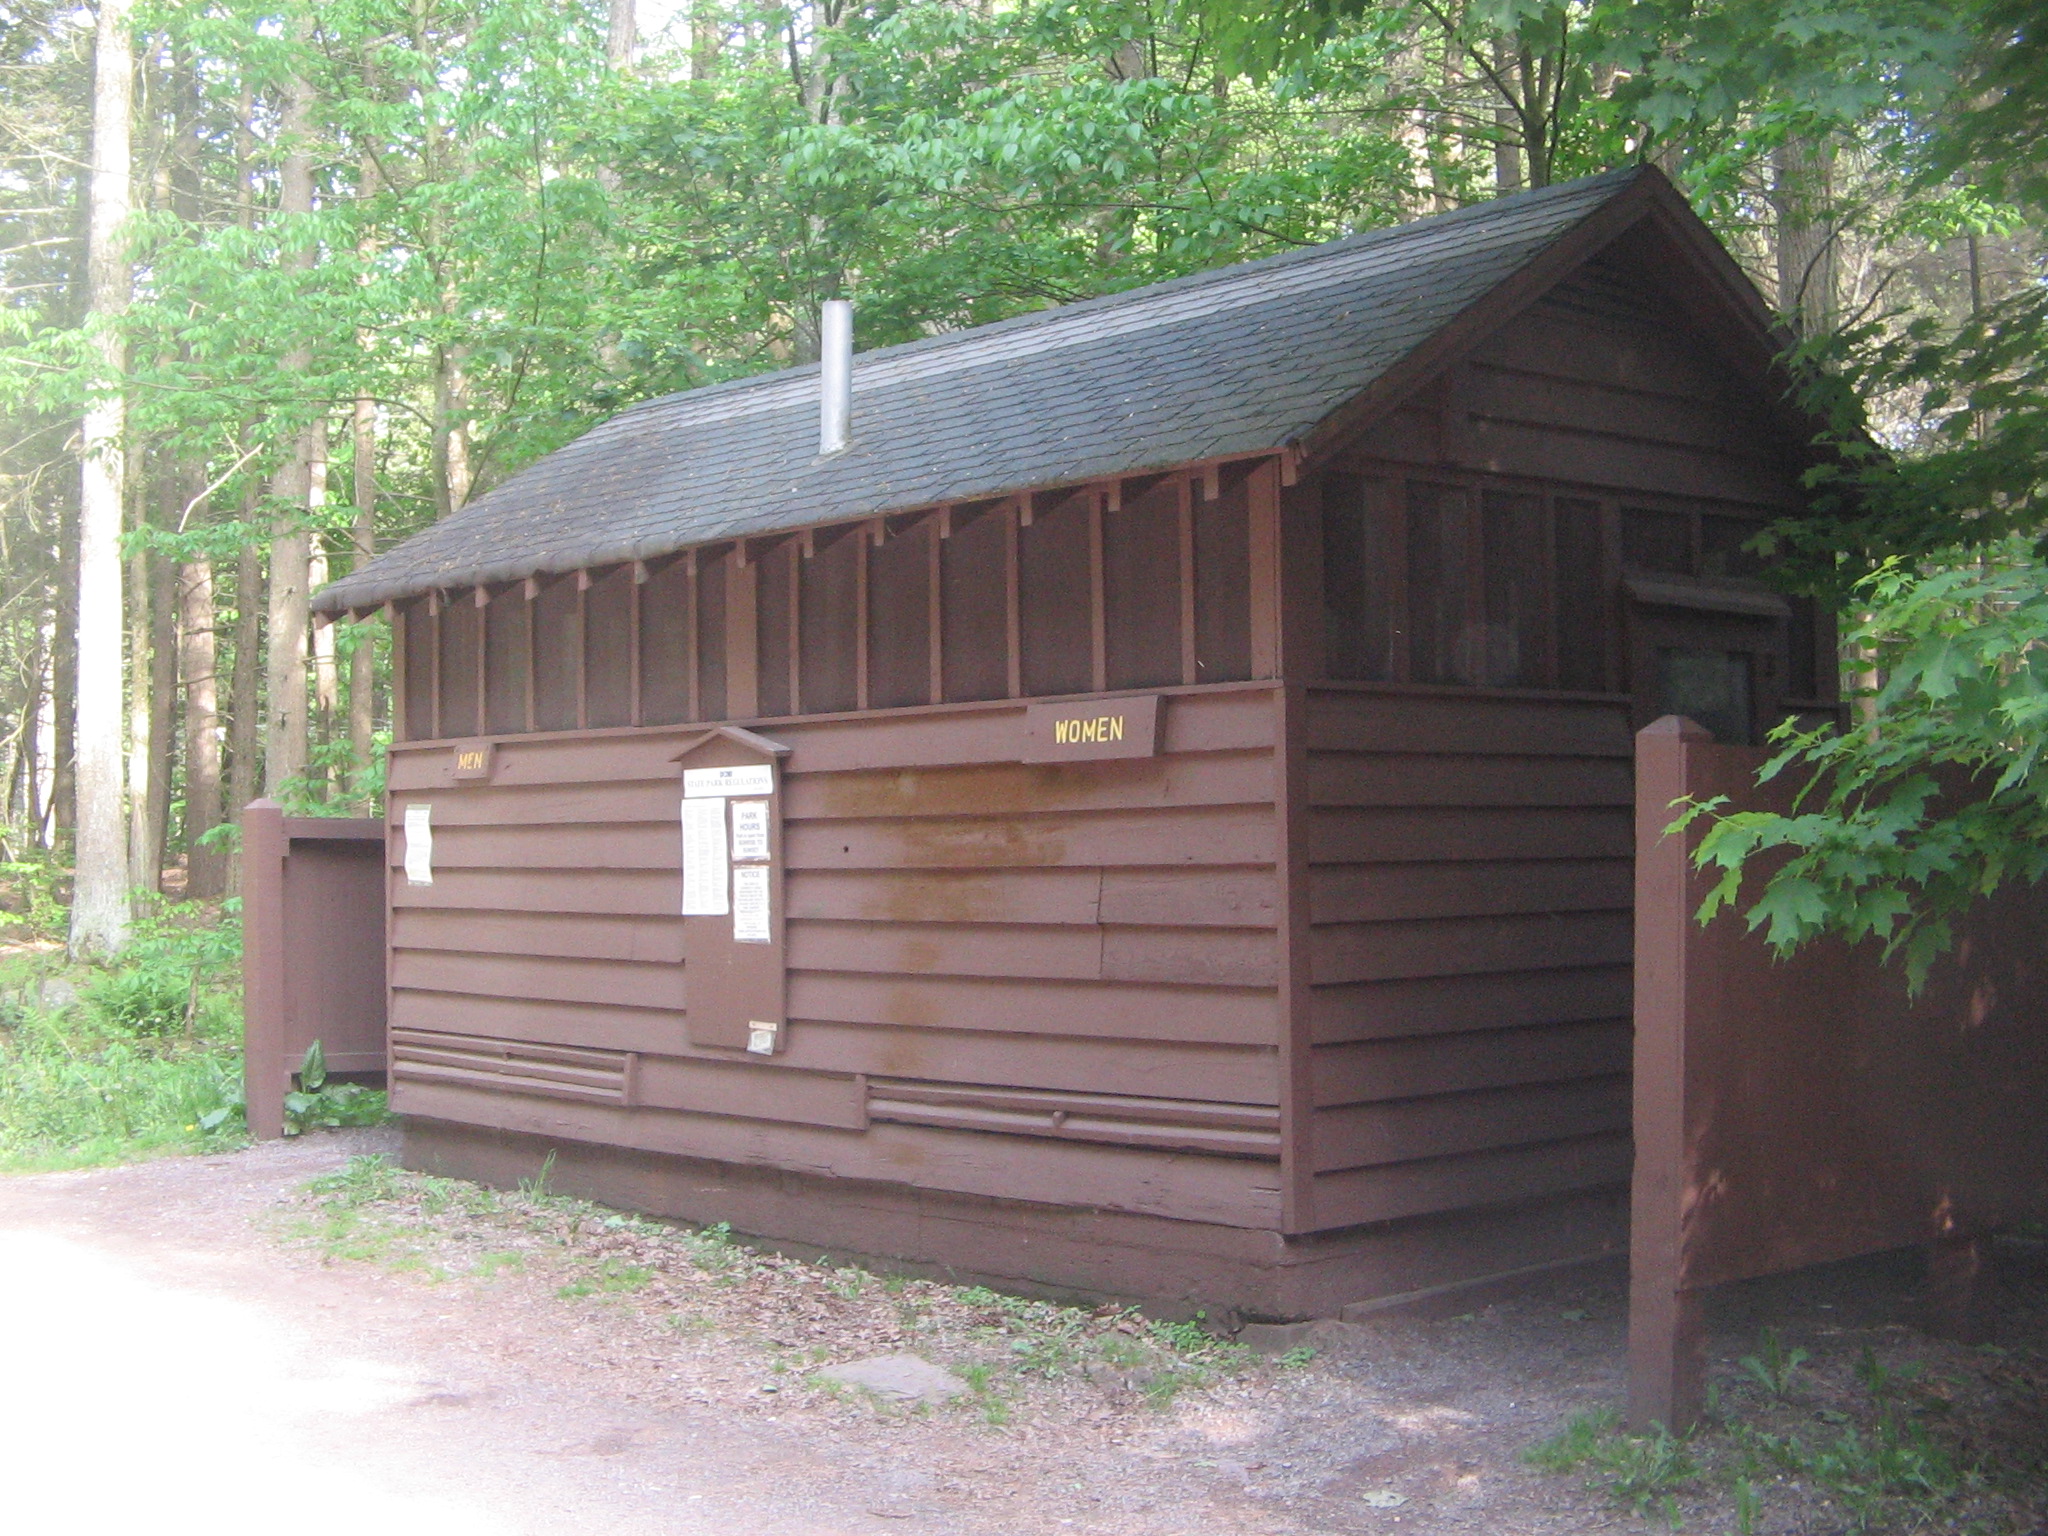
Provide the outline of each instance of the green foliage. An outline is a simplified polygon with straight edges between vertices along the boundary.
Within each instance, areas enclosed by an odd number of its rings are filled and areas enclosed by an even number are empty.
[[[298,1087],[284,1096],[285,1135],[294,1136],[316,1128],[374,1125],[389,1117],[386,1094],[359,1084],[329,1082],[321,1042],[316,1039],[309,1047],[297,1074]]]
[[[1658,1426],[1645,1436],[1619,1433],[1619,1416],[1608,1408],[1576,1414],[1558,1433],[1524,1450],[1523,1457],[1530,1465],[1549,1472],[1586,1471],[1590,1485],[1602,1488],[1610,1499],[1640,1514],[1669,1506],[1674,1491],[1695,1479],[1700,1469],[1687,1442]]]
[[[2040,761],[2048,723],[2048,571],[2023,547],[2010,543],[1973,561],[1921,571],[1890,563],[1858,589],[1870,617],[1851,632],[1850,643],[1872,655],[1885,681],[1871,693],[1873,724],[1847,733],[1787,725],[1772,734],[1778,750],[1762,771],[1766,780],[1793,773],[1802,783],[1791,812],[1729,811],[1719,801],[1688,807],[1672,830],[1707,824],[1694,858],[1719,875],[1699,913],[1703,922],[1740,900],[1745,877],[1761,856],[1780,860],[1745,917],[1782,954],[1827,931],[1879,943],[1886,958],[1900,957],[1915,988],[1955,939],[1955,922],[1971,904],[2010,881],[2037,882],[2048,870],[2048,778]]]
[[[1765,1464],[1795,1478],[1808,1479],[1829,1490],[1840,1502],[1854,1531],[1866,1530],[1900,1505],[1923,1518],[1958,1495],[1972,1479],[1920,1424],[1885,1411],[1867,1428],[1844,1424],[1832,1440],[1813,1442],[1793,1433],[1775,1434],[1739,1424],[1732,1429],[1737,1445]]]
[[[1787,1352],[1775,1330],[1767,1328],[1763,1331],[1759,1353],[1743,1356],[1738,1363],[1741,1371],[1772,1397],[1783,1398],[1788,1393],[1795,1373],[1811,1357],[1805,1349],[1796,1347]]]
[[[1525,1449],[1522,1454],[1525,1462],[1541,1470],[1560,1473],[1575,1471],[1586,1465],[1620,1423],[1620,1415],[1608,1407],[1574,1414],[1564,1427],[1549,1437]]]
[[[136,1029],[111,1017],[96,1004],[53,1011],[30,1001],[45,977],[11,966],[6,980],[17,988],[13,1001],[0,1002],[0,1167],[29,1168],[84,1166],[172,1152],[217,1151],[240,1144],[245,1133],[234,1016],[203,1019],[201,1034],[173,1037]],[[89,999],[105,981],[88,978],[83,992]]]
[[[68,924],[68,871],[62,868],[54,857],[32,849],[32,856],[16,860],[0,861],[0,933],[15,937],[54,939],[63,935]]]

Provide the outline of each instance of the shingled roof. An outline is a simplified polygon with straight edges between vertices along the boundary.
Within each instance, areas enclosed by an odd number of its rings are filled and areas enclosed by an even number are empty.
[[[654,399],[628,409],[320,592],[314,605],[325,613],[364,608],[431,589],[462,587],[663,555],[719,540],[1287,448],[1303,440],[1479,303],[1634,189],[1668,189],[1654,171],[1626,170],[1563,184],[1282,255],[856,356],[853,372],[853,445],[831,458],[817,454],[819,369],[807,366]]]

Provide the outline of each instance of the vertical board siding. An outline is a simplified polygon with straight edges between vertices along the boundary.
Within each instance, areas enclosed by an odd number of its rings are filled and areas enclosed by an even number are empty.
[[[531,604],[534,670],[534,726],[541,730],[571,730],[577,728],[582,644],[581,602],[573,577],[543,579]]]
[[[1447,690],[1429,692],[1362,687],[1309,689],[1307,770],[1313,1116],[1309,1140],[1317,1224],[1325,1228],[1612,1181],[1625,1168],[1633,796],[1627,705]]]
[[[441,680],[439,734],[445,737],[472,736],[480,733],[479,702],[483,648],[482,643],[483,611],[474,605],[472,589],[464,589],[452,594],[440,613],[438,671]]]
[[[679,558],[655,567],[643,584],[639,609],[642,721],[649,724],[669,724],[691,720],[694,619],[691,603],[691,575],[689,562]]]
[[[632,566],[618,566],[598,575],[586,593],[584,671],[587,724],[593,727],[632,725],[632,682],[634,663],[633,589],[635,582]]]
[[[987,1182],[1007,1162],[1082,1170],[1064,1198],[1179,1217],[1265,1225],[1277,1219],[1277,1141],[1257,1125],[1277,1114],[1272,694],[1263,688],[1171,693],[1163,702],[1161,756],[1067,766],[1021,764],[1023,709],[1009,704],[930,708],[866,719],[767,721],[757,728],[791,746],[784,784],[790,1028],[788,1053],[769,1064],[687,1042],[681,936],[676,753],[688,729],[599,732],[500,741],[490,782],[454,782],[446,747],[397,748],[392,762],[392,824],[418,799],[434,806],[435,884],[409,886],[393,837],[391,963],[395,1027],[428,1036],[416,1082],[397,1077],[397,1107],[516,1129],[542,1110],[530,1073],[478,1068],[519,1046],[619,1052],[641,1061],[639,1082],[717,1061],[727,1072],[685,1103],[632,1099],[611,1112],[638,1126],[602,1138],[717,1157],[744,1143],[748,1160],[814,1167],[803,1147],[758,1130],[748,1095],[720,1097],[719,1083],[788,1083],[793,1102],[843,1104],[864,1077],[892,1082],[887,1136],[831,1118],[831,1165],[851,1175],[1008,1195]],[[1205,1104],[1251,1119],[1243,1132],[1199,1125]],[[1067,1137],[1061,1094],[1091,1106]],[[1036,1136],[976,1128],[980,1123],[1045,1125]],[[925,1145],[959,1150],[927,1160],[907,1156]],[[801,567],[804,593],[825,550]],[[1203,1150],[1242,1143],[1248,1156]]]
[[[1008,691],[1007,645],[993,643],[1007,628],[1006,547],[1010,513],[1005,505],[966,517],[956,513],[940,551],[940,607],[943,699],[950,703],[1003,698]]]
[[[870,550],[867,652],[869,663],[869,707],[880,709],[920,705],[931,701],[931,643],[930,542],[937,537],[935,520],[924,519],[890,537]]]

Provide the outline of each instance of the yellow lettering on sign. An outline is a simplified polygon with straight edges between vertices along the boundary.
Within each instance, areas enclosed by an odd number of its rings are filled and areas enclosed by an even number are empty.
[[[483,765],[483,752],[471,750],[458,753],[458,766],[465,770],[480,769]]]
[[[1126,717],[1122,715],[1112,716],[1105,715],[1087,719],[1054,720],[1054,743],[1064,745],[1097,744],[1124,740]]]

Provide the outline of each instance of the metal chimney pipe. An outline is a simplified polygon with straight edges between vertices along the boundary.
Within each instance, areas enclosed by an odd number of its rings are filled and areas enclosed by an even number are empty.
[[[820,324],[821,394],[820,455],[832,455],[843,451],[849,446],[851,406],[852,310],[850,301],[837,299],[824,302]]]

